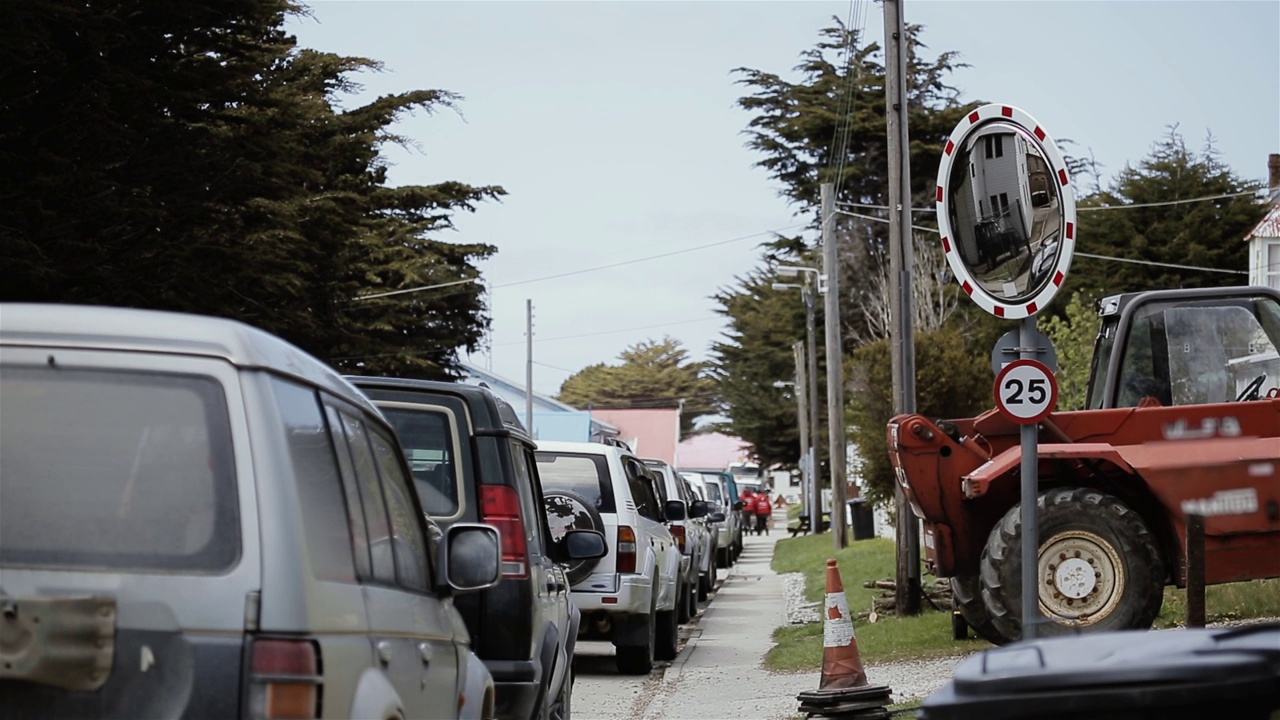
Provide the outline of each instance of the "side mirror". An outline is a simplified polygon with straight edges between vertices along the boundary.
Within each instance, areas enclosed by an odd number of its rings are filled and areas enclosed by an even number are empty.
[[[724,522],[726,518],[725,514],[721,512],[715,512],[708,515],[710,522],[717,523]]]
[[[664,506],[664,514],[667,521],[683,521],[686,517],[686,510],[684,502],[676,500],[668,500]]]
[[[444,542],[439,545],[439,558],[437,564],[437,581],[438,589],[461,593],[479,591],[494,586],[500,580],[501,564],[501,546],[499,531],[491,525],[472,523],[459,523],[450,527],[445,534]]]
[[[700,500],[695,500],[689,508],[688,517],[692,519],[702,518],[708,515],[711,508],[710,503]]]
[[[562,554],[566,560],[586,560],[604,557],[608,551],[604,536],[601,532],[592,530],[576,529],[567,532],[560,542]]]

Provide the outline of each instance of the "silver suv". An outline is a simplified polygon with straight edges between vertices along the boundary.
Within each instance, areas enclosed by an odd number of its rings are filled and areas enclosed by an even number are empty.
[[[697,612],[699,601],[706,601],[717,580],[715,560],[713,554],[712,537],[715,532],[713,521],[719,515],[712,515],[711,505],[695,496],[686,478],[679,476],[670,465],[659,459],[644,459],[644,463],[658,476],[658,488],[662,502],[676,500],[684,504],[686,518],[670,521],[668,525],[683,553],[690,561],[687,568],[683,568],[683,602],[679,614],[680,623],[688,622]]]
[[[379,411],[332,370],[292,345],[241,323],[191,315],[98,307],[2,304],[0,308],[0,623],[5,662],[0,667],[0,717],[182,718],[490,718],[494,701],[492,677],[468,648],[468,635],[448,596],[489,587],[498,580],[500,553],[497,532],[487,524],[453,525],[445,534],[422,513],[397,439]]]
[[[678,636],[677,596],[683,555],[665,522],[684,518],[683,502],[662,503],[652,474],[635,455],[623,447],[594,443],[568,442],[539,442],[536,459],[543,486],[550,530],[554,538],[573,529],[599,530],[605,536],[609,553],[602,558],[584,561],[568,567],[572,599],[582,614],[582,634],[607,637],[616,646],[618,670],[628,674],[648,674],[655,659],[670,660],[676,656]]]

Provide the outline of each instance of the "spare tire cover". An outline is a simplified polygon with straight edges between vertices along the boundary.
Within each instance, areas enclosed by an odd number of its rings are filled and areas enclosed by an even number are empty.
[[[604,533],[605,526],[599,513],[591,502],[578,493],[566,490],[549,490],[544,492],[544,500],[549,528],[553,542],[559,542],[570,529],[593,530]],[[570,584],[575,585],[590,576],[591,572],[599,563],[600,559],[569,560],[564,564]]]

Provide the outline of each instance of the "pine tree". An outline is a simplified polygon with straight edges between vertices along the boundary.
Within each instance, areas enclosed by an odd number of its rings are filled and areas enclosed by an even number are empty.
[[[479,277],[475,262],[494,252],[484,244],[448,244],[436,238],[456,214],[502,194],[501,188],[452,183],[389,188],[380,147],[400,140],[389,129],[403,113],[447,108],[459,99],[443,90],[419,90],[387,96],[351,110],[340,110],[339,101],[358,88],[352,76],[378,68],[377,62],[298,48],[282,27],[287,14],[305,11],[287,0],[231,0],[219,3],[102,0],[70,5],[17,0],[0,8],[0,23],[14,38],[0,46],[0,154],[5,166],[0,209],[0,299],[105,304],[174,310],[235,318],[277,333],[344,370],[446,377],[456,374],[457,348],[475,349],[489,322],[476,286],[357,302],[357,296]]]
[[[1080,204],[1077,252],[1136,260],[1239,271],[1247,271],[1247,248],[1242,239],[1266,211],[1248,194],[1259,189],[1258,184],[1241,179],[1221,161],[1210,138],[1200,152],[1190,148],[1174,126],[1136,166],[1127,165],[1114,179],[1109,189],[1084,199]],[[1162,288],[1186,288],[1244,284],[1248,276],[1119,262],[1076,256],[1064,290],[1080,291],[1093,298],[1110,294]],[[1207,201],[1167,204],[1175,201],[1226,195],[1235,195]]]
[[[681,435],[686,436],[692,433],[697,418],[714,413],[717,409],[717,387],[707,375],[705,363],[689,361],[687,350],[675,339],[666,336],[662,341],[643,341],[624,350],[619,357],[620,363],[616,365],[597,364],[586,367],[563,382],[558,397],[560,401],[582,408],[662,408],[681,407]]]

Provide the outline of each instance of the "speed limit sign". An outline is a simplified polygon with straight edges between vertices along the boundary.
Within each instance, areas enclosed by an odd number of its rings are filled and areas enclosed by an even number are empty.
[[[1047,417],[1056,406],[1058,398],[1058,387],[1055,376],[1045,364],[1031,359],[1019,359],[1005,366],[996,377],[994,392],[998,411],[1010,421],[1020,424],[1035,424]]]

